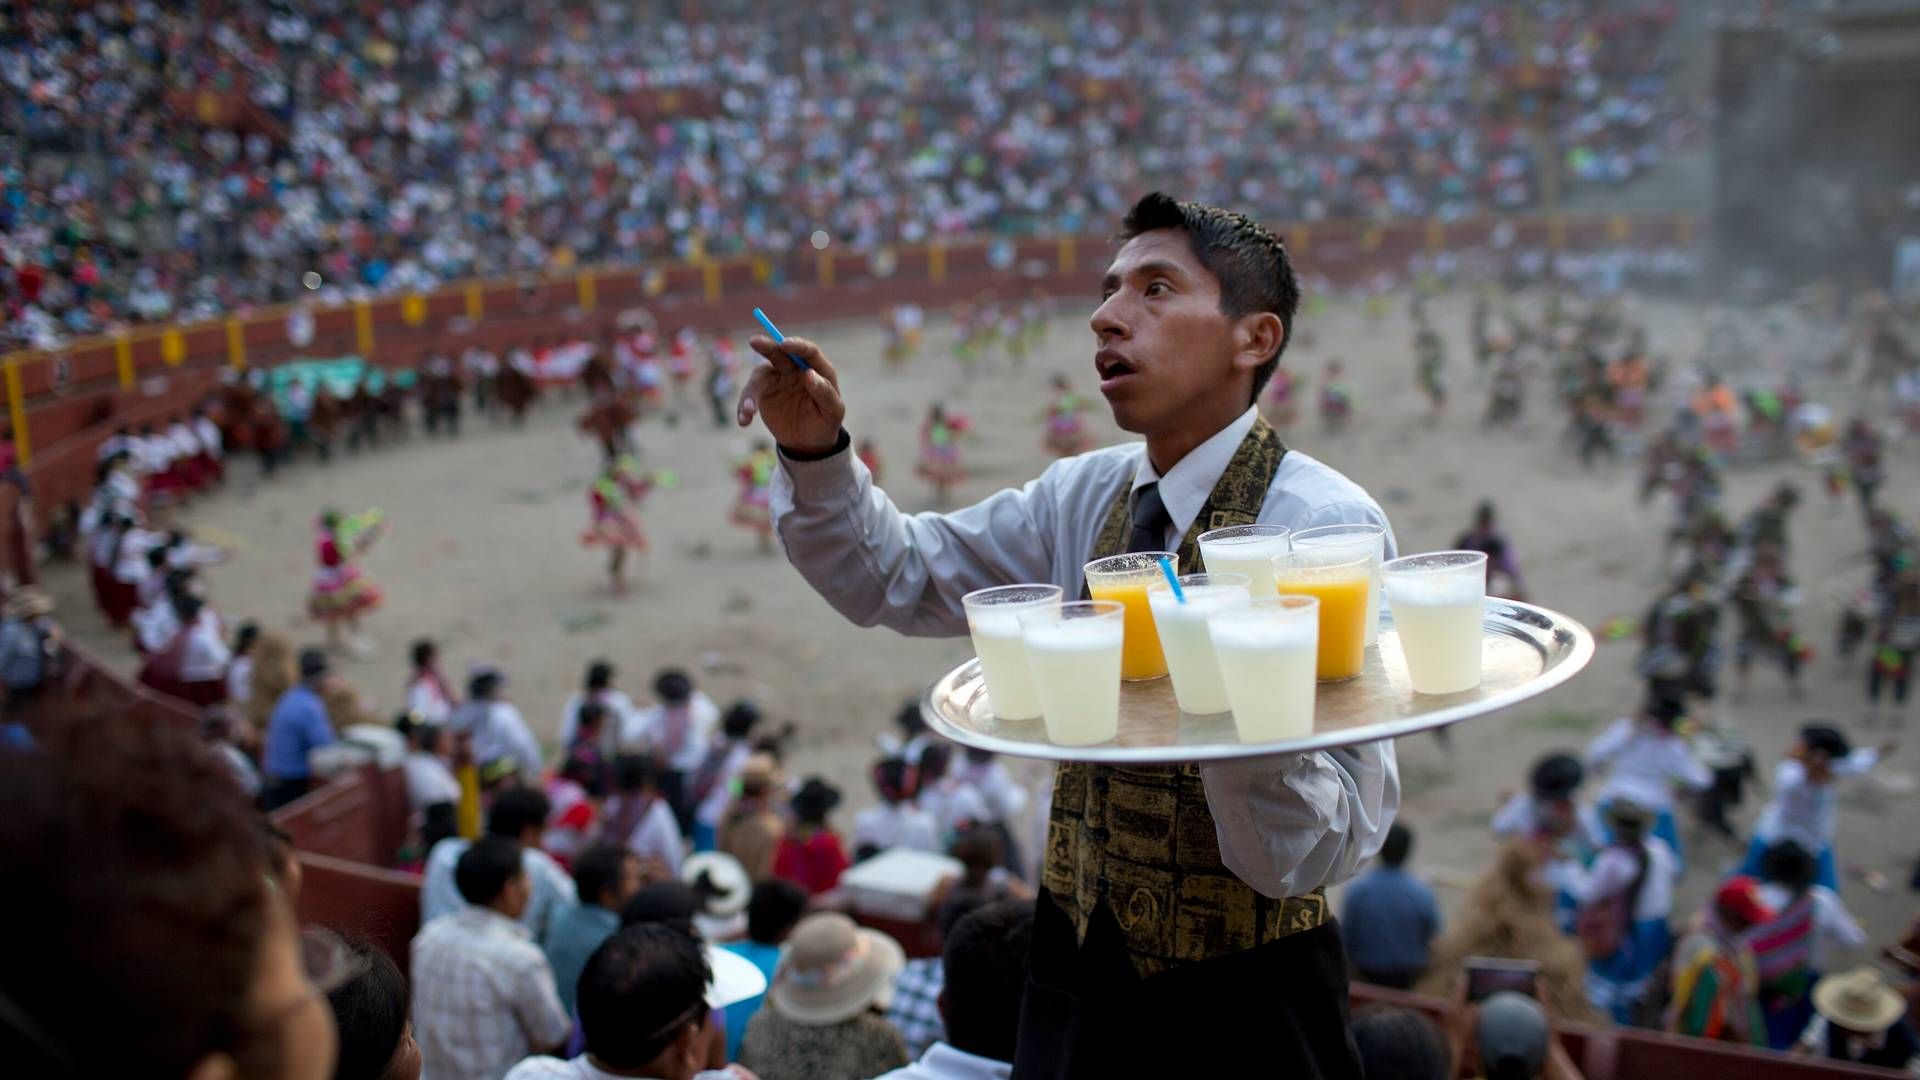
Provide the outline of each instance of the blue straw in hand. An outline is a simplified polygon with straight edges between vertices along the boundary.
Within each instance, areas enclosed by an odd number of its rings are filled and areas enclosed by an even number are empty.
[[[752,311],[753,316],[761,326],[777,343],[785,340],[784,336],[765,313],[757,305]],[[810,370],[810,366],[804,359],[789,350],[786,355],[803,371]]]
[[[1158,563],[1168,583],[1177,603],[1183,604],[1187,602],[1182,587],[1179,582],[1170,558],[1166,556],[1158,558]]]

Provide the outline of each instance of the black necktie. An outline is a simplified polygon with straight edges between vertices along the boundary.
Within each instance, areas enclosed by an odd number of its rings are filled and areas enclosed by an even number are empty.
[[[1126,553],[1152,552],[1163,550],[1171,520],[1155,482],[1143,486],[1135,492],[1131,515],[1131,527]]]

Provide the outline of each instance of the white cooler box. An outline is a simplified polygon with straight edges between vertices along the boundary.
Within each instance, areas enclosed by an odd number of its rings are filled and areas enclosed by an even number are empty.
[[[915,850],[895,848],[884,851],[850,868],[842,875],[839,885],[852,909],[860,914],[906,922],[915,922],[926,917],[931,899],[943,882],[962,877],[964,868],[958,860],[948,856]]]

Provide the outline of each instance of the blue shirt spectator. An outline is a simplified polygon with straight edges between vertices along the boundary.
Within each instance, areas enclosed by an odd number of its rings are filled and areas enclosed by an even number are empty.
[[[1357,981],[1409,990],[1428,968],[1430,943],[1440,930],[1440,914],[1431,888],[1403,869],[1413,841],[1410,831],[1397,823],[1390,828],[1377,868],[1354,881],[1347,890],[1340,924]]]
[[[791,882],[772,878],[755,885],[747,908],[748,932],[747,939],[719,946],[749,960],[767,976],[770,984],[779,959],[782,944],[805,911],[808,898],[804,890]],[[748,1023],[759,1010],[766,996],[762,994],[728,1006],[725,1010],[724,1020],[727,1037],[727,1061],[737,1060]]]
[[[570,1015],[575,1013],[579,977],[595,950],[620,927],[620,910],[640,887],[641,869],[639,858],[618,844],[598,843],[584,850],[573,864],[573,882],[579,902],[560,905],[549,921],[541,944],[555,975],[559,995]]]
[[[578,900],[574,882],[565,869],[551,856],[537,846],[551,804],[544,794],[527,788],[511,787],[497,794],[487,813],[486,833],[518,842],[532,895],[517,919],[536,942],[543,941],[552,917]],[[455,873],[459,860],[471,845],[464,838],[454,837],[440,840],[429,853],[423,872],[421,899],[421,924],[462,911],[468,904],[458,889]]]

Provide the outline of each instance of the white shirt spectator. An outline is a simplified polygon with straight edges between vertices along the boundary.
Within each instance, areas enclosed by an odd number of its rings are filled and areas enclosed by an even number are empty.
[[[882,802],[861,811],[854,816],[853,841],[856,851],[870,846],[882,850],[898,847],[937,853],[945,851],[940,827],[931,813],[910,803],[893,804]]]
[[[191,683],[219,681],[226,677],[232,657],[231,650],[226,641],[220,619],[211,608],[202,608],[188,633],[180,668],[180,681]]]
[[[948,776],[923,789],[918,796],[918,807],[931,816],[944,839],[949,840],[966,824],[991,822],[991,811],[986,801],[976,789],[955,777]]]
[[[228,704],[235,707],[242,706],[248,703],[252,696],[251,678],[254,668],[254,658],[250,655],[233,657],[228,666],[226,675]]]
[[[622,844],[642,859],[657,859],[676,875],[685,856],[685,842],[668,801],[656,794],[648,796],[652,800],[638,822],[626,836],[606,836],[609,841]],[[626,795],[614,795],[603,807],[602,820],[610,824],[623,818]]]
[[[1019,821],[1028,804],[1028,793],[999,759],[978,763],[962,758],[957,764],[957,777],[977,791],[986,805],[990,822],[1011,826]]]
[[[418,716],[424,722],[437,725],[445,725],[451,716],[454,704],[435,679],[424,676],[416,676],[407,688],[407,707],[409,712]]]
[[[1684,738],[1677,734],[1652,731],[1632,718],[1620,718],[1587,748],[1586,763],[1591,768],[1608,767],[1608,778],[1597,799],[1602,805],[1615,798],[1626,798],[1641,807],[1659,813],[1673,810],[1673,787],[1676,783],[1693,790],[1703,790],[1712,783],[1712,772],[1694,758]]]
[[[1775,767],[1772,797],[1756,822],[1755,835],[1769,845],[1784,840],[1791,840],[1816,857],[1832,845],[1837,797],[1833,783],[1812,783],[1803,762],[1787,758]],[[1833,778],[1863,775],[1879,761],[1878,748],[1860,747],[1845,757],[1832,761],[1829,768]]]
[[[508,702],[494,701],[470,701],[455,711],[450,722],[456,729],[471,730],[473,755],[477,762],[484,763],[502,758],[513,758],[524,784],[537,785],[542,769],[540,749],[518,708]]]
[[[170,602],[161,601],[135,611],[132,617],[136,638],[141,650],[148,654],[159,652],[167,647],[181,628],[177,613]]]
[[[720,718],[720,710],[705,693],[695,690],[685,706],[684,725],[676,742],[672,722],[664,705],[655,705],[633,713],[630,722],[622,728],[621,744],[623,749],[637,745],[652,751],[660,757],[663,767],[671,771],[690,772],[698,768],[712,739],[713,732]]]
[[[1490,823],[1491,830],[1497,838],[1530,837],[1538,831],[1540,815],[1532,794],[1528,792],[1514,794],[1493,816]],[[1575,840],[1595,849],[1604,846],[1606,834],[1595,810],[1588,804],[1576,802],[1574,811],[1577,831]]]
[[[410,811],[417,813],[422,812],[426,807],[443,802],[457,803],[460,796],[460,785],[452,770],[440,756],[426,751],[410,751],[404,762]]]
[[[1827,951],[1830,945],[1853,950],[1867,944],[1868,936],[1833,890],[1825,886],[1813,885],[1806,892],[1812,903],[1813,936],[1810,955],[1811,965],[1815,971],[1829,971]],[[1762,883],[1759,888],[1761,898],[1772,911],[1782,914],[1796,900],[1785,887],[1771,883]]]
[[[628,695],[622,691],[612,688],[589,695],[583,691],[577,691],[570,696],[563,707],[559,731],[559,742],[563,753],[572,746],[578,731],[578,715],[580,708],[590,700],[597,701],[608,711],[604,721],[603,732],[623,733],[637,724],[636,715],[638,710]],[[617,733],[616,738],[625,738]]]
[[[532,896],[519,921],[538,941],[543,935],[551,918],[563,905],[577,902],[577,893],[571,877],[550,855],[536,847],[522,846],[523,867],[532,885]],[[454,875],[458,860],[470,846],[470,841],[456,837],[442,840],[430,850],[423,872],[420,901],[422,924],[459,912],[469,906],[458,890]]]
[[[201,451],[200,440],[190,425],[183,420],[179,420],[171,425],[165,435],[175,459],[186,459],[198,456]]]
[[[223,440],[219,427],[210,418],[202,416],[195,419],[193,429],[203,451],[211,457],[217,460],[223,456]]]
[[[1576,871],[1568,874],[1563,886],[1582,907],[1626,893],[1639,871],[1639,862],[1631,852],[1619,845],[1611,845],[1597,855],[1590,868],[1583,873]],[[1642,845],[1648,863],[1646,875],[1631,916],[1635,922],[1669,917],[1672,910],[1673,886],[1678,876],[1677,859],[1672,850],[1663,840],[1649,836]]]
[[[727,748],[712,787],[696,807],[695,820],[702,825],[717,829],[734,797],[733,784],[754,750],[749,740],[734,740]]]
[[[1012,1072],[1012,1064],[1002,1062],[961,1051],[944,1042],[936,1042],[916,1061],[904,1067],[881,1075],[875,1080],[1008,1080]]]
[[[541,1056],[529,1058],[514,1067],[506,1076],[506,1080],[624,1080],[623,1076],[597,1068],[590,1061],[586,1053],[570,1059]],[[744,1075],[732,1065],[718,1070],[705,1070],[694,1074],[694,1080],[739,1080]]]
[[[536,1051],[557,1048],[567,1038],[573,1023],[559,1000],[551,967],[524,927],[487,908],[471,906],[447,918],[426,924],[411,945],[412,1019],[425,1074],[437,1080],[499,1080],[514,1065]]]

